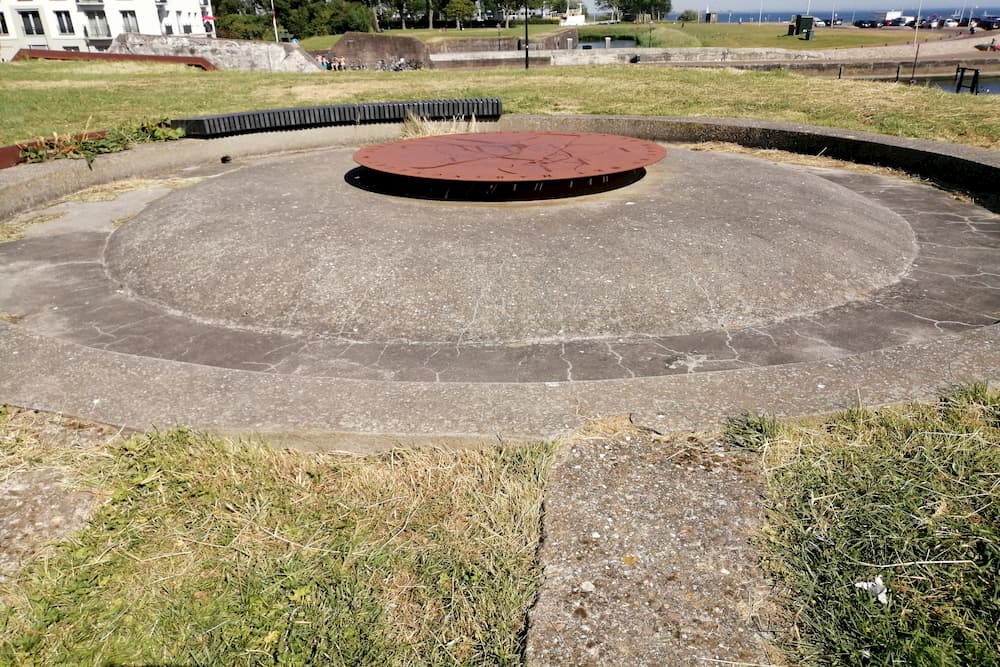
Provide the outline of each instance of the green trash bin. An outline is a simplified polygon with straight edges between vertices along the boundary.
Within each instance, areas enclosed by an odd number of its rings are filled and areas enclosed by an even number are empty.
[[[805,34],[805,39],[808,41],[812,41],[814,38],[814,31],[812,30],[806,30],[804,34]]]

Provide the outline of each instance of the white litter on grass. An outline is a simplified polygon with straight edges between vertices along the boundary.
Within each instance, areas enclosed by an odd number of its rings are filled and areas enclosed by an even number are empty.
[[[882,604],[885,605],[888,603],[888,590],[882,580],[880,575],[876,575],[874,581],[866,581],[856,582],[855,586],[870,593],[874,597]]]

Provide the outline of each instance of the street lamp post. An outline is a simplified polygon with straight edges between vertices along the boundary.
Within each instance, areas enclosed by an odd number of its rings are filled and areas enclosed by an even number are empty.
[[[528,0],[525,0],[524,5],[525,36],[524,37],[525,61],[525,70],[529,69],[529,62],[528,39]]]

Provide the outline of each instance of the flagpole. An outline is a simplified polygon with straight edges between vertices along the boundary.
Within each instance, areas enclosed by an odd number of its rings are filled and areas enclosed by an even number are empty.
[[[275,40],[277,42],[279,42],[278,30],[277,25],[275,8],[274,4],[274,0],[271,0],[272,18],[272,22]]]

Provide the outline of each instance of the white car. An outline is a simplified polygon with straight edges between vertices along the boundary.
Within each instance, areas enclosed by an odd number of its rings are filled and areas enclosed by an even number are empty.
[[[818,19],[817,19],[813,22],[814,27],[825,27],[826,25],[825,21]]]
[[[959,21],[955,19],[946,19],[943,23],[943,27],[948,28],[954,28],[959,26]]]

